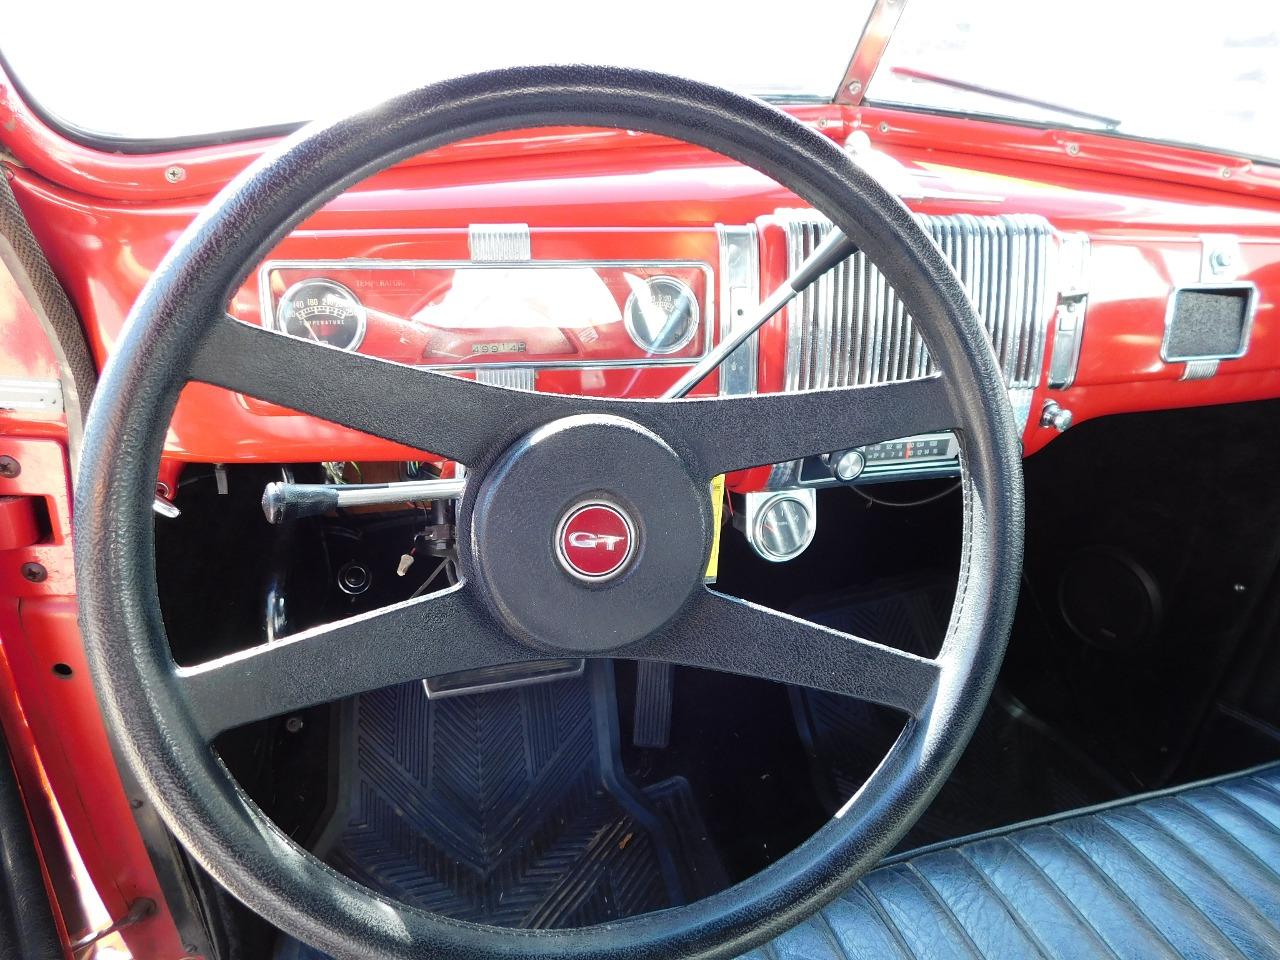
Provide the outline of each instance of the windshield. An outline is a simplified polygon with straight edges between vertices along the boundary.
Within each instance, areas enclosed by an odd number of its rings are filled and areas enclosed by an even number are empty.
[[[820,0],[790,5],[780,20],[777,3],[648,2],[638,8],[594,2],[491,3],[352,2],[294,4],[226,0],[216,5],[150,2],[59,4],[13,4],[6,12],[2,54],[34,103],[58,121],[95,135],[142,140],[162,140],[284,124],[352,112],[397,92],[456,75],[516,64],[587,62],[643,67],[692,77],[741,91],[777,99],[832,99],[866,21],[872,0]]]
[[[868,90],[868,99],[877,102],[1000,116],[1068,126],[1108,128],[1105,118],[1115,118],[1114,132],[1137,137],[1199,145],[1255,157],[1280,158],[1280,27],[1275,0],[1222,0],[1160,4],[1114,0],[1072,0],[1068,4],[1013,0],[910,0]],[[1094,124],[1080,117],[906,76],[916,71],[1101,116]]]

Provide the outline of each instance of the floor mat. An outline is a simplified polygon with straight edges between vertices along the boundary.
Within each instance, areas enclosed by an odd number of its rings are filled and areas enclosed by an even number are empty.
[[[999,688],[988,706],[968,748],[935,800],[900,844],[901,850],[1119,797],[1126,791],[1091,761],[1026,712],[1017,701]],[[819,691],[797,688],[792,691],[793,712],[808,754],[815,788],[830,813],[839,809],[874,770],[902,729],[903,715],[876,705]],[[934,656],[945,633],[954,592],[953,582],[912,578],[884,583],[790,611],[799,616],[921,655]]]
[[[427,700],[420,684],[408,684],[363,695],[345,708],[338,810],[315,852],[339,871],[390,897],[447,917],[502,926],[548,928],[591,925],[688,902],[724,885],[723,876],[687,783],[678,777],[639,791],[621,775],[611,664],[596,662],[583,677],[475,695]]]

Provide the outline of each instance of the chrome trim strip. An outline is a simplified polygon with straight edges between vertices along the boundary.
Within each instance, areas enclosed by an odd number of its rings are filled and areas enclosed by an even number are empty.
[[[1185,369],[1179,379],[1184,381],[1208,379],[1216,375],[1220,361],[1214,359],[1210,360],[1194,360],[1186,363]]]
[[[573,369],[619,369],[666,366],[692,366],[711,349],[715,331],[716,316],[715,279],[713,270],[706,262],[691,260],[566,260],[554,259],[504,262],[493,261],[350,258],[332,259],[269,260],[263,263],[257,274],[260,316],[267,319],[274,314],[269,281],[271,271],[284,269],[327,270],[537,269],[550,268],[684,268],[700,270],[704,274],[705,302],[702,306],[703,338],[701,351],[695,356],[675,358],[648,357],[631,360],[599,360],[550,362],[536,361],[503,361],[483,364],[486,369],[523,369],[546,370]],[[477,363],[419,365],[423,369],[442,372],[476,369]]]
[[[62,383],[58,380],[20,379],[0,379],[0,409],[11,411],[36,412],[64,412],[64,397]]]
[[[1077,375],[1087,316],[1088,300],[1087,270],[1090,251],[1089,235],[1082,233],[1070,233],[1060,237],[1058,247],[1058,284],[1060,288],[1046,385],[1052,388],[1061,389],[1072,385]]]
[[[753,226],[734,226],[717,223],[716,228],[720,254],[719,282],[720,301],[723,306],[717,342],[724,340],[743,324],[749,323],[760,307],[760,279],[757,229]],[[722,363],[719,369],[719,391],[721,395],[743,395],[755,393],[758,385],[758,335],[753,335],[735,349]]]
[[[518,262],[531,260],[531,238],[529,225],[521,223],[507,224],[471,224],[468,229],[468,240],[471,259],[477,262]]]
[[[784,389],[797,390],[866,385],[929,375],[934,369],[922,339],[903,302],[872,262],[860,250],[787,307],[787,350]],[[1034,387],[1040,382],[1050,313],[1056,294],[1057,234],[1047,220],[1037,215],[960,216],[917,215],[917,219],[951,263],[986,327],[1009,387]],[[796,269],[831,229],[828,221],[810,209],[778,211],[786,238],[789,268]]]
[[[1164,332],[1160,349],[1160,359],[1166,363],[1240,359],[1247,353],[1257,306],[1257,286],[1251,281],[1182,284],[1175,286],[1168,296],[1164,324]],[[1246,293],[1245,316],[1238,349],[1232,353],[1179,356],[1171,355],[1168,351],[1177,296],[1184,291]]]
[[[475,378],[478,383],[518,390],[533,391],[536,385],[537,370],[528,368],[491,369],[487,366],[475,367]]]

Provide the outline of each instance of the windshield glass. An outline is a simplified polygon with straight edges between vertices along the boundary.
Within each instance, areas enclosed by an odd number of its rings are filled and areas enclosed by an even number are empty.
[[[1275,0],[1215,0],[1211,3],[1157,3],[1098,0],[1046,3],[1017,0],[910,0],[867,92],[870,101],[1001,116],[1068,126],[1107,128],[1108,124],[904,75],[918,71],[1118,120],[1114,132],[1137,137],[1194,144],[1256,157],[1280,158],[1280,25]]]
[[[637,8],[592,2],[449,3],[391,2],[291,4],[226,0],[216,5],[148,2],[63,4],[16,4],[6,11],[2,49],[12,71],[38,106],[61,122],[101,136],[158,140],[275,125],[352,112],[397,92],[456,75],[516,64],[587,62],[643,67],[697,78],[748,93],[779,99],[832,99],[864,25],[872,0],[815,0],[790,6],[781,21],[776,3],[739,2],[732,5],[654,0]]]

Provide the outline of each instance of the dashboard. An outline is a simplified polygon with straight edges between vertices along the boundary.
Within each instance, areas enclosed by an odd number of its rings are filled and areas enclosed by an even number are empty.
[[[587,146],[573,133],[556,132],[455,155],[421,158],[374,176],[314,214],[251,270],[227,309],[245,322],[355,352],[510,388],[598,396],[658,397],[739,324],[820,244],[831,225],[767,178],[691,147],[623,132],[593,132]],[[942,142],[904,147],[863,121],[812,119],[910,207],[963,282],[990,338],[1029,456],[1075,424],[1107,414],[1280,396],[1280,347],[1275,304],[1280,285],[1280,206],[1236,192],[948,152]],[[726,395],[864,385],[927,376],[934,368],[909,310],[871,261],[859,252],[823,277],[734,352],[695,392]],[[208,197],[92,198],[18,167],[11,182],[83,316],[98,360],[105,360],[143,283]],[[261,401],[193,382],[185,389],[169,431],[160,483],[173,491],[184,463],[420,461],[423,454]],[[749,498],[747,516],[777,507],[812,519],[821,487],[956,475],[960,445],[948,434],[904,438],[739,472],[727,478],[728,488]]]

